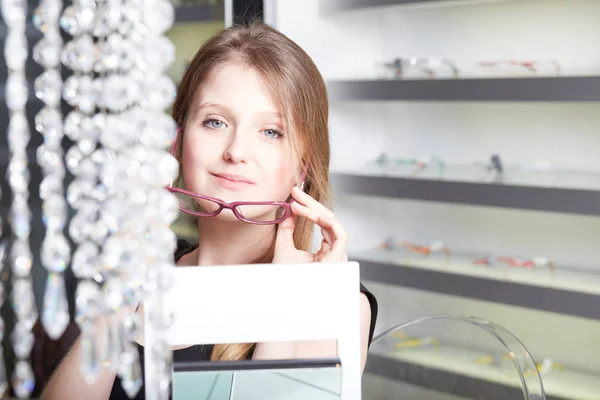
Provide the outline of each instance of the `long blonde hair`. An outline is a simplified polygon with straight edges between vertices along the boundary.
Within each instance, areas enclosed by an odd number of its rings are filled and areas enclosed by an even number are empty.
[[[304,190],[315,199],[326,206],[330,206],[329,175],[330,150],[328,126],[328,101],[325,83],[313,60],[295,43],[280,32],[261,22],[254,21],[246,25],[236,25],[220,32],[212,37],[199,49],[182,78],[173,107],[173,117],[179,126],[183,126],[195,91],[205,80],[212,70],[230,62],[242,63],[257,70],[261,75],[271,94],[279,103],[284,115],[288,132],[291,133],[293,153],[298,165],[308,165]],[[210,360],[238,360],[246,358],[255,345],[254,344],[217,344],[213,350]],[[297,249],[309,250],[312,240],[314,223],[300,217],[296,222],[293,238]],[[268,251],[253,262],[257,263],[270,263],[273,259],[275,242]],[[182,137],[175,155],[181,160],[181,149]]]

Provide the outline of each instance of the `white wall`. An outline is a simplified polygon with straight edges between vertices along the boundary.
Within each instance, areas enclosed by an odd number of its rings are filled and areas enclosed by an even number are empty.
[[[318,0],[277,0],[274,22],[277,28],[294,40],[311,55],[326,79],[372,79],[377,77],[376,63],[399,56],[431,56],[452,58],[466,76],[480,75],[481,71],[472,67],[476,61],[497,59],[542,60],[553,58],[560,62],[566,75],[600,74],[600,52],[596,43],[600,37],[600,0],[536,0],[489,2],[449,7],[390,7],[325,14],[320,11]],[[383,151],[400,156],[436,155],[452,162],[482,161],[492,153],[501,153],[506,163],[546,160],[577,169],[600,170],[600,103],[519,103],[335,102],[331,106],[332,171],[358,170]],[[441,238],[452,248],[485,252],[492,250],[523,256],[544,255],[559,263],[600,272],[600,218],[562,214],[338,195],[335,202],[336,213],[351,235],[350,250],[370,248],[389,235],[424,243]],[[600,322],[371,283],[382,303],[378,331],[411,318],[442,313],[479,315],[502,324],[520,336],[537,356],[551,356],[573,367],[599,372],[600,347],[595,343],[600,334]],[[560,184],[566,186],[599,187],[600,179],[599,175],[580,179],[572,177]]]

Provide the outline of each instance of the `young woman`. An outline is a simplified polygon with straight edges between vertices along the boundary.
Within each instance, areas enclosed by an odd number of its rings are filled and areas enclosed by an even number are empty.
[[[347,235],[328,207],[328,175],[330,156],[328,129],[328,102],[325,84],[313,61],[299,46],[279,32],[263,24],[254,23],[247,26],[236,26],[220,32],[201,47],[183,77],[173,109],[173,117],[181,128],[173,151],[180,162],[180,176],[172,191],[178,193],[183,209],[194,218],[198,228],[199,245],[179,241],[175,257],[178,266],[190,266],[261,263],[345,262]],[[222,344],[214,346],[194,346],[174,349],[175,360],[219,360],[304,358],[336,356],[335,342],[323,341],[307,343]],[[102,400],[127,398],[116,375],[107,371],[90,387],[85,384],[79,372],[80,346],[77,341],[49,382],[42,396],[43,400]],[[377,301],[361,284],[360,319],[361,350],[363,368],[377,315]],[[316,253],[309,252],[314,226],[319,225],[323,238],[320,248]],[[250,202],[233,209],[220,209],[219,202]],[[144,399],[143,387],[136,399]],[[139,342],[140,353],[143,357],[143,342]],[[136,310],[142,316],[143,304]]]

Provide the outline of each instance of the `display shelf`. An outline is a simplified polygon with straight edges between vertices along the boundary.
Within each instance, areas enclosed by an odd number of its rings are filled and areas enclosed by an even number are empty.
[[[332,186],[335,192],[343,194],[365,195],[439,202],[543,211],[585,215],[600,215],[600,190],[589,190],[531,186],[493,183],[485,182],[468,182],[369,175],[350,173],[331,173]]]
[[[497,78],[471,79],[397,80],[332,80],[327,83],[330,101],[511,101],[534,102],[600,102],[600,76],[573,76],[571,77]]]
[[[213,22],[216,20],[220,20],[224,21],[224,6],[217,4],[195,4],[193,5],[182,5],[175,7],[175,23],[207,22]]]
[[[444,256],[416,258],[403,256],[403,252],[398,252],[383,250],[349,252],[349,258],[360,263],[361,279],[388,284],[517,306],[600,320],[600,310],[596,305],[600,300],[600,274],[558,266],[554,272],[543,268],[537,270],[503,267],[490,267],[472,264],[473,257],[453,255],[447,260]]]
[[[369,9],[387,6],[439,6],[462,5],[477,4],[497,2],[515,1],[513,0],[329,0],[321,3],[321,10],[325,12],[335,12],[352,10]]]
[[[468,350],[447,346],[433,346],[386,353],[373,351],[369,353],[366,372],[405,382],[435,389],[467,398],[481,398],[483,392],[499,400],[515,400],[523,397],[520,390],[516,372],[508,368],[502,368],[492,365],[477,364],[474,360],[487,355],[481,352]],[[541,376],[548,400],[597,400],[600,392],[600,377],[568,369],[554,370]]]

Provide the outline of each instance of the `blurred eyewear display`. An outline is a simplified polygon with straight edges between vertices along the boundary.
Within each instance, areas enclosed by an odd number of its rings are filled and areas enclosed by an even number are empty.
[[[459,71],[455,64],[450,60],[445,58],[423,57],[411,57],[409,58],[396,58],[386,62],[375,64],[379,67],[384,69],[385,75],[397,79],[405,78],[407,74],[415,72],[424,73],[426,77],[433,79],[439,74],[449,70],[453,78],[459,78]]]
[[[420,254],[426,256],[436,253],[443,252],[448,258],[450,255],[450,249],[445,245],[443,241],[439,240],[434,240],[428,245],[421,245],[409,242],[403,241],[397,241],[392,238],[388,238],[377,246],[379,247],[377,248],[392,251],[400,249],[406,249],[413,253]]]
[[[530,259],[523,259],[512,257],[497,256],[493,254],[489,254],[484,257],[473,261],[473,264],[480,265],[494,266],[501,263],[509,265],[510,267],[532,269],[546,267],[553,272],[555,268],[554,265],[547,257],[534,257]]]
[[[504,60],[499,60],[497,61],[482,61],[477,63],[476,66],[489,69],[494,68],[507,72],[515,68],[536,74],[545,71],[549,68],[557,75],[560,75],[561,71],[561,66],[556,60],[534,61]]]
[[[374,162],[378,167],[392,170],[396,167],[410,166],[415,167],[411,173],[414,176],[420,174],[431,167],[436,167],[440,178],[443,174],[445,169],[445,163],[438,157],[426,156],[415,158],[410,157],[406,158],[402,157],[392,157],[385,153],[381,153],[375,160]]]
[[[544,357],[541,362],[536,362],[536,369],[540,375],[545,375],[552,371],[558,370],[560,371],[565,370],[564,364],[557,362],[553,361],[553,359],[548,357]],[[510,363],[511,358],[509,354],[505,353],[501,355],[494,355],[484,356],[477,359],[475,361],[476,364],[501,366],[505,362],[509,361]],[[530,370],[525,372],[527,374],[531,374],[534,372]]]

